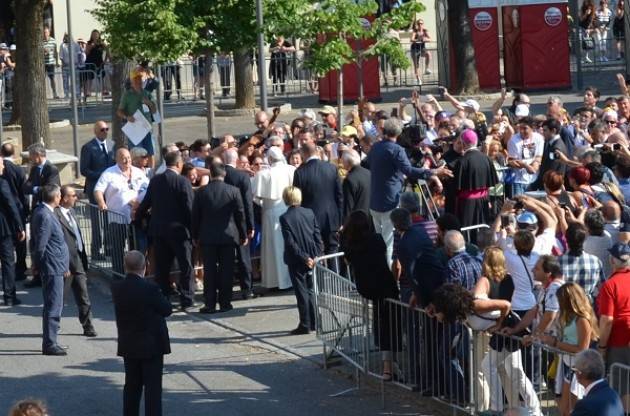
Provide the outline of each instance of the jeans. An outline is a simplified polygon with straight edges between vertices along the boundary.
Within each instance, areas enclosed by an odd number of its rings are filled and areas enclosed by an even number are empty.
[[[391,221],[390,217],[391,211],[381,212],[370,210],[375,230],[378,233],[382,236],[387,248],[387,262],[391,268],[393,247],[394,235],[393,236],[394,227]]]

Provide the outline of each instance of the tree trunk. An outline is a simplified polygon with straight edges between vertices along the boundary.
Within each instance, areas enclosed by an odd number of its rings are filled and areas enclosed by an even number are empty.
[[[116,149],[126,146],[126,138],[121,130],[122,126],[122,120],[118,117],[116,113],[122,97],[125,87],[125,82],[132,67],[131,61],[120,59],[113,60],[111,80],[112,113],[111,120],[112,139],[115,143]]]
[[[46,79],[42,49],[43,35],[43,12],[46,1],[42,0],[14,0],[14,7],[16,26],[16,60],[19,66],[19,70],[15,72],[15,83],[14,94],[21,95],[17,101],[22,134],[22,145],[25,149],[31,144],[42,141],[46,147],[50,147],[49,121],[46,92]]]
[[[255,101],[251,56],[250,50],[245,49],[241,49],[234,52],[235,87],[236,101],[236,108],[241,109],[255,108]]]
[[[470,26],[468,20],[468,2],[459,0],[449,0],[448,4],[449,16],[449,28],[450,36],[455,53],[455,66],[457,69],[457,88],[456,92],[463,95],[470,94],[474,94],[479,92],[479,85],[478,74],[475,63],[475,53],[472,41],[472,35]]]

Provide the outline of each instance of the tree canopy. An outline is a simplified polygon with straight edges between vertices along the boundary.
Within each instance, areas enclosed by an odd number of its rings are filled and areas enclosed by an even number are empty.
[[[179,11],[188,1],[182,0],[96,0],[97,8],[91,11],[103,26],[104,35],[109,44],[110,50],[113,56],[141,61],[146,60],[159,63],[177,60],[183,54],[195,47],[199,38],[198,28],[190,24]]]

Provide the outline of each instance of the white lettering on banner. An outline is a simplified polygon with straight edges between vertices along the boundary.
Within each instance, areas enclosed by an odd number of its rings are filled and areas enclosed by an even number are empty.
[[[469,7],[470,9],[479,8],[495,7],[508,6],[520,6],[542,4],[548,4],[552,3],[559,4],[566,4],[568,0],[559,0],[555,1],[551,0],[468,0]]]
[[[476,28],[480,31],[485,31],[489,30],[492,25],[493,19],[490,13],[483,11],[476,13],[473,19],[473,23]]]
[[[545,11],[544,16],[545,23],[549,26],[552,27],[558,26],[562,21],[562,17],[563,19],[562,13],[560,9],[556,7],[550,7]]]

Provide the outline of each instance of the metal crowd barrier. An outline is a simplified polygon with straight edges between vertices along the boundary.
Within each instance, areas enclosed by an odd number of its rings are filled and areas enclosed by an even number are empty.
[[[313,290],[317,311],[317,335],[323,346],[325,368],[336,355],[355,370],[358,390],[361,376],[374,376],[381,382],[381,393],[385,399],[384,381],[391,378],[392,384],[446,405],[455,411],[471,414],[500,414],[509,409],[520,408],[532,415],[558,415],[558,400],[565,377],[569,379],[572,391],[581,391],[576,379],[562,372],[573,367],[573,355],[542,344],[535,340],[481,331],[473,331],[464,323],[443,323],[423,310],[393,299],[372,302],[361,297],[349,273],[344,276],[327,263],[342,259],[343,253],[316,258]],[[610,369],[610,383],[622,396],[630,394],[630,366],[615,364]],[[556,366],[555,375],[549,371],[556,356],[561,364]],[[574,406],[575,402],[570,400],[569,405]]]
[[[75,208],[78,225],[81,231],[90,268],[95,268],[110,274],[114,277],[124,277],[124,265],[123,261],[125,252],[134,249],[143,249],[142,238],[134,225],[130,224],[127,215],[108,210],[100,210],[98,206],[82,201],[78,201]]]
[[[608,378],[609,385],[620,395],[626,414],[630,413],[630,365],[627,365],[619,363],[614,363],[609,367]]]

